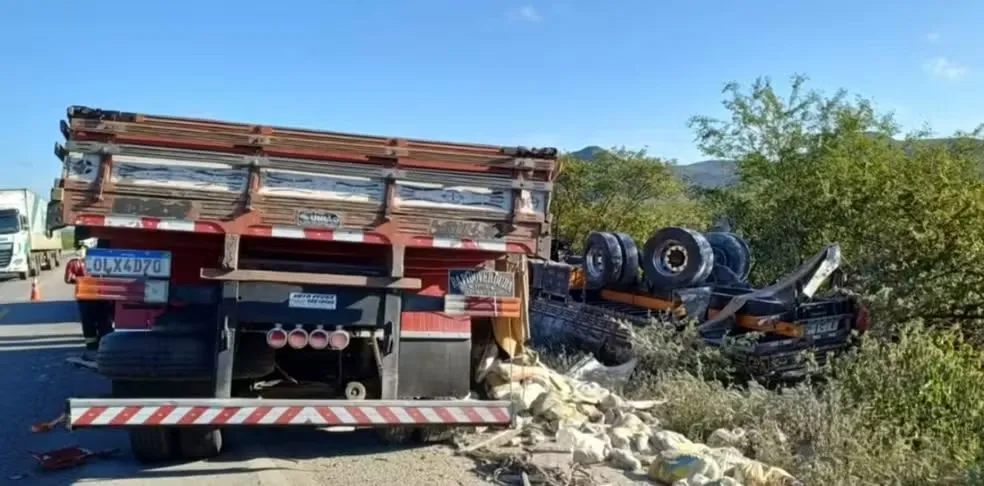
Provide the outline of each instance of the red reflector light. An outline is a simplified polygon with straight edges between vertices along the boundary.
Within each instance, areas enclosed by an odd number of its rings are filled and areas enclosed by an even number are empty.
[[[301,349],[307,346],[309,337],[307,332],[301,328],[296,328],[288,333],[287,339],[288,343],[292,348],[297,349]]]
[[[870,326],[870,312],[866,307],[862,307],[857,310],[855,317],[855,328],[863,332],[869,330]]]
[[[278,349],[283,348],[287,344],[288,336],[286,332],[282,329],[278,327],[271,330],[266,334],[266,339],[267,343],[271,348]]]
[[[349,345],[350,341],[350,337],[349,333],[343,330],[337,330],[330,333],[329,338],[329,346],[334,350],[343,350]]]
[[[321,350],[327,348],[329,345],[330,338],[328,333],[322,329],[319,328],[311,332],[308,339],[309,345],[312,349]]]

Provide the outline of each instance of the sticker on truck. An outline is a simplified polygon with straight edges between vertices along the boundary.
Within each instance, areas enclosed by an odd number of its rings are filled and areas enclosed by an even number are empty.
[[[337,296],[333,294],[305,293],[293,292],[289,294],[289,307],[294,308],[318,309],[327,310],[335,310],[337,305]]]

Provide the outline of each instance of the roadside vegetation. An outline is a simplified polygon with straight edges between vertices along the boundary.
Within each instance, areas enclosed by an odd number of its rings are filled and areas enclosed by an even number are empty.
[[[612,149],[592,161],[566,160],[554,200],[555,232],[577,244],[592,230],[622,230],[643,241],[654,228],[676,225],[705,229],[725,218],[750,244],[755,261],[752,279],[758,284],[771,282],[832,241],[842,245],[845,287],[861,295],[872,312],[872,329],[857,350],[830,363],[821,380],[780,389],[724,383],[728,362],[687,335],[648,330],[641,336],[640,375],[624,392],[633,397],[666,398],[660,417],[667,427],[700,440],[719,427],[741,427],[751,431],[745,453],[769,464],[783,467],[810,485],[984,485],[984,297],[984,180],[981,176],[984,151],[981,126],[940,139],[928,131],[902,133],[890,114],[880,112],[870,101],[841,92],[829,94],[808,90],[805,77],[795,76],[783,94],[766,78],[745,86],[730,83],[723,92],[727,118],[694,117],[690,124],[703,151],[710,157],[737,161],[738,183],[714,190],[694,190],[674,178],[668,162],[641,152]]]

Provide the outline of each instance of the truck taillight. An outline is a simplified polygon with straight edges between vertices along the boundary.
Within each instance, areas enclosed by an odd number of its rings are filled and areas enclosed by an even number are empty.
[[[77,300],[110,300],[130,302],[139,302],[156,304],[168,302],[169,281],[165,280],[156,280],[98,277],[82,277],[77,279],[75,296]]]
[[[329,338],[329,346],[334,350],[342,350],[346,348],[349,344],[351,340],[350,334],[343,330],[337,330],[330,333]]]
[[[867,308],[860,304],[855,312],[854,327],[861,332],[865,332],[869,330],[870,326],[870,312]]]
[[[311,332],[308,339],[309,345],[312,348],[318,350],[323,350],[329,346],[330,338],[328,333],[323,328],[319,327],[319,328]]]
[[[272,348],[277,349],[283,348],[287,344],[288,338],[288,333],[279,327],[277,327],[267,332],[266,337],[267,344]]]
[[[287,339],[288,345],[292,348],[297,349],[301,349],[307,346],[309,337],[307,332],[302,327],[298,327],[288,332]]]

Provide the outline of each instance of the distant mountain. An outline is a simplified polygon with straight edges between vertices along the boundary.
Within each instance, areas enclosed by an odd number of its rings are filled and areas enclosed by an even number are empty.
[[[731,185],[737,181],[734,161],[724,160],[706,160],[687,165],[677,165],[672,167],[677,176],[692,185],[705,188],[713,188]],[[574,157],[586,161],[593,161],[599,153],[605,152],[604,148],[596,146],[588,146],[570,154]]]
[[[737,183],[736,161],[712,159],[701,161],[686,165],[678,165],[671,167],[678,177],[693,186],[704,188],[715,188],[728,186]],[[595,159],[599,153],[606,152],[604,148],[596,146],[589,146],[571,153],[571,155],[582,160],[591,161]],[[929,145],[954,144],[959,140],[955,138],[935,138],[921,140],[921,143]],[[984,160],[981,160],[982,172],[984,174]]]
[[[592,161],[598,154],[607,151],[603,148],[598,146],[588,146],[576,151],[571,153],[572,156],[578,159],[585,161]]]

